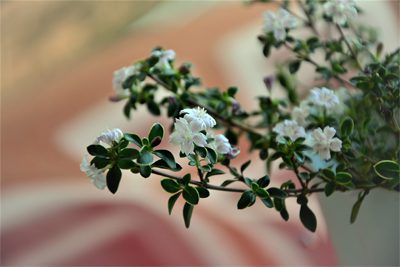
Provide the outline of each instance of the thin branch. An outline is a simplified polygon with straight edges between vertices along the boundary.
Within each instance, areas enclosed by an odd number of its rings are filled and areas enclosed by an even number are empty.
[[[308,62],[316,67],[321,67],[317,62],[311,59],[308,55],[304,55],[298,52],[293,52],[293,48],[286,43],[284,43],[284,45],[287,49],[292,51],[293,53],[297,54],[297,56],[301,59],[306,60],[304,61]],[[349,81],[346,80],[335,74],[334,73],[332,77],[338,81],[351,87],[355,88],[353,84]]]
[[[295,159],[294,158],[293,156],[291,159],[291,160],[295,174],[302,187],[303,191],[307,190],[307,186],[301,178],[299,174],[298,167]]]
[[[314,34],[318,35],[319,37],[319,34],[316,28],[313,20],[310,15],[308,11],[307,11],[305,6],[301,0],[297,0],[297,2],[300,6],[303,11],[307,17],[307,22],[306,22],[310,27]]]
[[[192,180],[188,183],[195,185],[209,189],[213,190],[229,192],[233,192],[242,193],[250,189],[232,188],[230,188],[219,186],[209,184],[205,184],[201,182]],[[160,176],[172,179],[177,181],[181,181],[184,180],[180,177],[167,173],[153,169],[152,168],[152,173]],[[282,190],[287,193],[289,198],[290,197],[297,197],[298,195],[299,194],[304,192],[304,190],[302,189],[284,189],[286,190]],[[315,189],[311,189],[307,190],[307,193],[311,194],[312,193],[322,192],[325,190],[322,188],[313,188]]]
[[[187,103],[188,103],[194,106],[198,106],[203,108],[207,110],[209,114],[225,124],[238,128],[244,131],[260,137],[264,135],[255,131],[249,126],[240,123],[229,118],[227,118],[221,115],[217,112],[215,111],[211,108],[201,104],[193,99],[187,99]],[[171,88],[164,82],[157,77],[151,74],[147,75],[157,83],[162,86],[167,90],[172,92]]]
[[[336,23],[336,28],[337,28],[341,36],[341,37],[345,43],[353,57],[359,69],[362,71],[363,69],[358,59],[356,54],[352,48],[350,44],[345,36],[343,31],[341,27],[337,24]]]
[[[192,180],[188,183],[195,185],[206,188],[214,190],[224,191],[231,192],[237,192],[242,193],[246,191],[245,189],[233,188],[229,188],[207,184],[202,183],[202,182]],[[157,175],[165,177],[178,181],[182,181],[183,179],[180,177],[176,176],[166,173],[156,170],[152,169],[152,173],[156,174]]]

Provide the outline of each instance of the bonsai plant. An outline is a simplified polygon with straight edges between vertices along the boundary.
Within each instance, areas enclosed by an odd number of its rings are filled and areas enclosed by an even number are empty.
[[[165,113],[171,120],[171,131],[165,131],[168,125],[154,124],[146,137],[116,129],[108,130],[99,135],[87,148],[88,155],[82,160],[81,169],[92,179],[95,186],[100,189],[107,188],[113,194],[117,192],[122,175],[121,169],[126,169],[145,178],[156,176],[161,177],[161,187],[171,195],[167,206],[170,214],[179,198],[184,198],[183,216],[185,225],[189,228],[193,209],[214,191],[226,191],[237,195],[237,209],[246,209],[259,200],[268,208],[276,209],[285,221],[294,215],[288,213],[284,202],[289,198],[295,198],[300,206],[300,220],[307,229],[313,232],[317,229],[317,219],[308,204],[308,197],[313,194],[324,194],[327,198],[336,192],[357,191],[358,195],[354,202],[350,216],[351,224],[355,221],[363,201],[371,190],[378,188],[395,191],[399,191],[399,147],[400,121],[399,96],[400,80],[399,73],[400,49],[383,55],[383,44],[378,41],[376,31],[357,22],[355,18],[363,12],[352,0],[296,1],[303,13],[295,14],[288,0],[278,3],[279,7],[275,12],[269,11],[264,14],[264,27],[258,37],[260,44],[260,55],[268,58],[277,49],[286,49],[291,52],[293,58],[278,65],[274,74],[263,79],[267,90],[285,90],[286,98],[274,99],[268,93],[258,97],[258,107],[253,110],[244,110],[235,96],[239,89],[232,86],[223,91],[218,88],[201,89],[200,79],[193,74],[190,63],[176,64],[176,52],[160,47],[154,48],[148,57],[114,72],[113,83],[115,94],[109,99],[115,102],[124,102],[123,113],[128,118],[134,118],[134,112],[139,105],[146,105],[149,112],[155,116]],[[266,168],[259,177],[250,177],[245,173],[252,160],[236,167],[234,159],[240,152],[239,141],[242,137],[249,139],[251,154],[265,162]],[[307,63],[315,67],[315,88],[302,88],[298,80],[298,70]],[[276,187],[269,185],[275,174],[270,171],[272,163],[293,172],[293,178]],[[174,146],[179,146],[180,154],[175,156],[171,151],[157,148],[165,137]],[[179,157],[197,172],[196,176],[184,172],[182,167],[175,159]],[[295,33],[298,28],[307,28],[308,36],[299,38]],[[331,36],[326,37],[319,33],[326,28],[331,29]],[[217,184],[212,180],[216,176],[224,177],[222,184]],[[163,90],[169,94],[158,101],[156,96]],[[317,55],[324,55],[323,60],[317,60]],[[308,94],[301,94],[306,89]]]

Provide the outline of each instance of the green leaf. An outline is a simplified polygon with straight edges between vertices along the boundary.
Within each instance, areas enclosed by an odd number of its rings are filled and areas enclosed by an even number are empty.
[[[183,215],[186,228],[189,228],[190,226],[191,219],[194,207],[194,206],[188,203],[185,203],[183,210]]]
[[[265,198],[261,198],[262,203],[267,207],[270,208],[274,207],[274,205],[272,199],[269,197]]]
[[[152,101],[148,101],[150,102],[147,102],[147,107],[149,111],[152,115],[159,116],[161,113],[159,106],[156,102]]]
[[[196,187],[195,189],[197,190],[200,198],[206,198],[210,196],[210,194],[209,190],[203,187]]]
[[[182,170],[182,167],[177,163],[176,162],[176,166],[175,168],[171,168],[164,160],[161,159],[156,161],[150,166],[158,168],[167,169],[173,171],[178,171]]]
[[[199,194],[197,190],[193,187],[189,186],[187,186],[183,188],[183,192],[182,194],[184,199],[189,203],[193,205],[197,205],[199,201]]]
[[[137,162],[138,160],[138,163],[145,165],[150,165],[153,161],[153,156],[150,151],[142,150],[144,151],[140,151],[139,156]]]
[[[332,195],[336,188],[336,186],[335,182],[328,182],[325,187],[324,189],[325,193],[325,194],[327,197],[331,195]]]
[[[308,202],[308,198],[303,194],[302,194],[298,196],[296,200],[298,204],[302,205],[306,205]]]
[[[249,160],[243,164],[240,169],[241,171],[242,174],[249,165],[250,165],[251,161],[252,160]]]
[[[227,92],[229,96],[234,97],[238,90],[238,88],[236,87],[229,87],[227,91]]]
[[[110,162],[110,159],[105,158],[101,157],[94,157],[91,161],[90,163],[95,165],[94,166],[98,169],[101,169],[106,167]]]
[[[113,166],[108,172],[106,177],[107,185],[108,188],[110,192],[114,194],[117,192],[118,188],[122,175],[121,171],[117,166]]]
[[[160,137],[156,137],[151,141],[150,146],[154,148],[155,147],[159,145],[161,143],[162,139]]]
[[[143,166],[140,166],[140,173],[142,177],[147,178],[151,175],[151,167],[147,165]]]
[[[130,115],[132,107],[131,102],[129,99],[124,106],[123,111],[123,112],[127,119],[130,119]]]
[[[118,155],[118,158],[121,159],[136,159],[138,157],[139,153],[139,151],[135,149],[131,148],[127,148],[122,150],[121,150]]]
[[[292,74],[296,73],[299,69],[301,64],[301,61],[299,60],[295,60],[289,63],[289,70],[291,74]]]
[[[277,211],[281,211],[284,206],[283,201],[284,201],[283,199],[275,198],[273,200],[273,204],[275,208]]]
[[[261,160],[265,160],[267,159],[269,154],[268,153],[268,149],[261,149],[259,153],[259,156]]]
[[[334,72],[337,73],[341,74],[346,72],[347,71],[346,68],[342,67],[344,66],[338,62],[331,62],[331,65]]]
[[[300,218],[302,223],[306,228],[312,232],[315,232],[317,225],[317,221],[315,216],[311,209],[305,204],[303,205],[301,205],[300,212]]]
[[[128,141],[124,138],[122,138],[118,145],[121,150],[125,148],[129,145],[129,141]]]
[[[309,173],[305,172],[301,172],[300,171],[299,176],[303,181],[306,181],[310,179],[310,177]]]
[[[246,184],[247,185],[250,187],[252,187],[253,181],[253,180],[247,177],[244,177],[244,181]]]
[[[268,57],[270,53],[271,47],[270,43],[265,43],[265,44],[262,51],[263,51],[263,55],[266,57]]]
[[[138,135],[134,134],[129,134],[125,133],[124,135],[125,139],[129,141],[129,142],[134,144],[138,146],[138,147],[142,147],[143,145],[141,139]]]
[[[287,211],[286,207],[285,207],[281,209],[280,214],[282,218],[286,221],[290,220],[289,219],[289,215]]]
[[[205,158],[207,155],[207,149],[204,147],[200,147],[196,146],[194,152],[195,150],[195,153],[199,155],[201,158]]]
[[[181,181],[183,185],[187,186],[191,180],[191,174],[187,174],[183,176],[182,181]]]
[[[258,184],[254,182],[252,182],[251,181],[250,186],[253,191],[254,192],[255,192],[260,188]]]
[[[271,197],[284,199],[285,198],[287,197],[287,193],[280,189],[279,188],[271,187],[272,188],[268,188],[267,191]]]
[[[263,198],[268,198],[270,197],[268,192],[263,188],[257,188],[254,190],[253,188],[253,190],[257,195],[258,197]],[[255,182],[254,184],[258,186]]]
[[[339,184],[344,185],[350,183],[352,180],[352,175],[350,173],[344,172],[339,172],[336,174],[335,181]]]
[[[209,160],[211,164],[215,164],[217,161],[217,154],[213,149],[209,148],[207,148],[207,157]]]
[[[173,208],[177,200],[181,194],[181,192],[178,193],[173,195],[169,198],[168,203],[168,209],[169,215],[171,215]]]
[[[118,160],[118,167],[122,169],[131,169],[137,166],[138,165],[131,160],[121,159],[122,160]]]
[[[330,169],[326,169],[322,170],[323,174],[328,178],[334,180],[335,178],[335,173]]]
[[[102,146],[94,144],[87,147],[87,149],[88,153],[93,156],[104,157],[102,158],[108,157],[108,150]]]
[[[341,125],[340,130],[341,128],[341,135],[344,136],[350,136],[352,133],[354,128],[354,124],[353,120],[349,117],[347,117],[342,121]]]
[[[373,166],[376,174],[380,177],[384,179],[399,179],[400,171],[400,167],[399,163],[396,162],[391,160],[382,160],[377,163]]]
[[[362,201],[357,200],[353,206],[352,208],[350,221],[352,225],[354,223],[358,215],[360,207],[361,207]]]
[[[223,187],[225,187],[234,182],[238,182],[240,180],[234,179],[230,179],[232,180],[226,180],[220,185]]]
[[[266,175],[262,177],[257,180],[257,184],[261,187],[264,188],[268,186],[270,182],[270,177],[267,175]]]
[[[165,161],[171,169],[176,169],[177,165],[174,158],[173,154],[169,151],[165,150],[156,150],[152,152],[154,153],[153,154]]]
[[[157,123],[154,123],[149,133],[148,138],[150,142],[151,143],[152,143],[154,139],[158,137],[158,138],[162,139],[164,134],[164,130],[161,124]]]
[[[281,185],[281,189],[294,189],[296,188],[294,183],[290,180],[289,180],[285,182]]]
[[[369,192],[370,191],[364,191],[359,193],[357,201],[355,203],[352,208],[350,221],[352,225],[354,223],[357,217],[362,203],[365,197]]]
[[[248,191],[243,192],[237,204],[237,208],[239,209],[243,209],[250,206],[254,204],[256,199],[256,195],[250,190],[246,190]]]
[[[175,181],[171,179],[163,179],[161,182],[161,187],[162,185],[163,189],[169,193],[175,193],[181,190],[181,186]]]
[[[211,171],[206,174],[205,178],[208,178],[212,176],[225,174],[225,172],[219,169],[212,169]]]

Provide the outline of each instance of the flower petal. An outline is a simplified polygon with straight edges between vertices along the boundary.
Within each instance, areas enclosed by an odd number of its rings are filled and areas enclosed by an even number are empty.
[[[336,133],[336,130],[332,127],[326,126],[324,129],[324,133],[327,139],[329,140],[333,138]]]
[[[337,138],[333,138],[330,143],[330,148],[332,151],[339,152],[341,151],[342,143],[342,141],[341,140]]]

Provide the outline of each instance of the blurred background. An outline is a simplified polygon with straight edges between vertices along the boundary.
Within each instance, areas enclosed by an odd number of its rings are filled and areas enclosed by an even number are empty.
[[[165,119],[152,117],[141,108],[129,122],[122,115],[122,103],[112,103],[107,100],[112,93],[111,81],[113,71],[147,56],[152,48],[158,45],[176,50],[178,62],[193,62],[195,74],[201,77],[205,87],[219,86],[222,90],[233,84],[240,87],[239,97],[245,108],[256,104],[255,96],[266,93],[262,80],[264,76],[272,74],[275,60],[284,57],[284,52],[277,52],[271,60],[265,61],[255,37],[262,29],[262,12],[277,7],[273,4],[260,4],[245,6],[239,2],[215,1],[1,1],[1,13],[1,266],[50,266],[55,265],[94,266],[183,265],[200,266],[232,265],[243,266],[303,265],[312,266],[347,264],[362,265],[372,261],[366,256],[375,249],[367,237],[356,231],[357,224],[338,239],[352,239],[360,254],[344,255],[328,228],[317,198],[312,200],[311,206],[316,211],[319,223],[317,233],[312,234],[303,228],[297,218],[298,206],[293,202],[289,202],[289,213],[294,215],[287,223],[283,222],[279,214],[258,204],[249,210],[236,211],[237,195],[217,191],[195,209],[190,230],[184,228],[180,202],[170,217],[167,212],[167,200],[169,195],[162,190],[157,177],[146,180],[126,172],[117,195],[97,190],[79,169],[79,164],[88,144],[104,129],[116,127],[144,135],[151,124],[157,121],[167,123]],[[368,16],[362,19],[381,29],[387,52],[399,46],[399,1],[362,1]],[[398,265],[398,236],[392,234],[392,241],[375,263]],[[392,216],[389,221],[392,227],[398,226],[398,197],[394,197],[388,206]],[[348,228],[349,207],[330,205],[345,215],[339,221]],[[248,175],[262,175],[263,166],[260,162]],[[244,150],[235,162],[238,166],[249,158]],[[289,178],[288,173],[280,173],[274,182],[278,183]],[[303,69],[304,84],[313,81]],[[328,223],[336,224],[335,218],[329,217]],[[365,216],[361,210],[359,221]],[[352,202],[356,195],[350,195]]]

